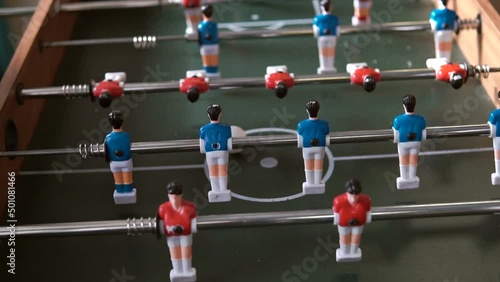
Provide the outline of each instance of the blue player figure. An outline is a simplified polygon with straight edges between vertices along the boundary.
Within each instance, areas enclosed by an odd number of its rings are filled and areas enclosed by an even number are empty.
[[[394,118],[393,125],[394,139],[394,143],[398,143],[398,150],[400,165],[400,172],[401,176],[397,178],[397,189],[413,189],[419,187],[420,180],[416,175],[418,163],[418,157],[422,140],[426,140],[426,122],[423,116],[415,114],[416,101],[416,97],[412,95],[407,95],[402,100],[405,113]]]
[[[490,127],[490,135],[489,137],[493,139],[494,156],[495,162],[495,172],[491,176],[492,185],[500,185],[500,109],[496,109],[490,113],[488,123]]]
[[[203,21],[198,25],[199,37],[200,51],[202,58],[203,66],[207,77],[220,77],[219,67],[219,47],[218,28],[217,23],[213,21],[212,17],[213,13],[213,7],[210,5],[205,5],[201,7]]]
[[[334,67],[335,57],[335,53],[337,37],[340,36],[339,21],[337,16],[332,15],[332,6],[330,0],[322,0],[320,4],[321,6],[322,14],[315,17],[313,23],[313,29],[315,38],[318,40],[318,46],[320,66],[317,70],[318,74],[336,73],[336,68]]]
[[[303,183],[303,190],[304,194],[321,194],[325,192],[325,185],[322,181],[323,163],[325,151],[325,147],[330,144],[330,131],[328,122],[323,120],[318,120],[318,114],[320,109],[320,105],[318,101],[312,100],[306,104],[306,108],[309,118],[300,122],[297,127],[298,147],[302,148],[304,161],[306,182]]]
[[[459,27],[459,18],[455,11],[451,10],[446,7],[449,0],[439,0],[439,8],[432,11],[430,15],[430,20],[431,27],[434,33],[435,45],[435,58],[447,58],[448,61],[451,61],[451,54],[453,37],[453,33],[457,31]]]
[[[113,195],[115,204],[131,204],[136,203],[136,190],[133,186],[133,179],[132,175],[133,167],[131,148],[131,140],[129,134],[122,130],[122,125],[124,121],[122,113],[114,110],[108,117],[112,130],[106,137],[104,142],[105,148],[105,160],[110,163],[110,168],[115,180],[115,191]]]
[[[232,149],[232,136],[231,127],[226,124],[220,123],[220,121],[222,110],[218,104],[211,104],[207,110],[208,115],[210,119],[210,123],[200,128],[200,152],[205,153],[210,177],[211,189],[208,194],[209,202],[226,202],[231,200],[231,191],[227,189],[228,177],[228,169],[229,153]]]

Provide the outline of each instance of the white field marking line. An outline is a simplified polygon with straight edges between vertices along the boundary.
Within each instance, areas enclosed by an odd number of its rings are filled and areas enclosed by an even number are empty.
[[[304,25],[312,25],[313,19],[291,19],[289,20],[282,20],[262,21],[240,22],[223,23],[219,23],[218,26],[219,29],[228,29],[234,31],[243,31],[249,28],[253,28],[257,27],[266,28],[274,30],[279,29],[285,26]]]
[[[21,171],[18,175],[29,176],[41,175],[66,174],[104,173],[110,173],[109,169],[78,169],[73,170],[55,170]],[[485,152],[493,152],[493,147],[486,147],[484,148],[461,149],[453,150],[445,150],[425,152],[421,152],[419,156],[433,156],[451,154],[461,154]],[[162,166],[134,167],[134,171],[165,171],[169,170],[192,169],[204,169],[204,164],[195,164],[193,165]],[[347,156],[334,157],[334,161],[345,161],[368,160],[398,158],[398,154],[379,154],[377,155],[369,155]]]

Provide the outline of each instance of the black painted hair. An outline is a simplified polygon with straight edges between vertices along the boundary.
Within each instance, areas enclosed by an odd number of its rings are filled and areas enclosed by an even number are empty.
[[[108,116],[108,118],[109,122],[113,129],[120,129],[124,121],[123,115],[121,112],[117,111],[112,111]]]
[[[172,181],[168,183],[166,189],[168,194],[179,195],[183,194],[183,186],[181,182],[177,181]]]
[[[448,3],[448,0],[441,0],[441,3],[446,7]]]
[[[402,100],[404,107],[405,105],[406,111],[411,113],[414,112],[416,104],[416,97],[413,95],[406,95]]]
[[[331,1],[329,0],[321,0],[320,2],[320,6],[323,7],[324,10],[328,12],[329,11],[331,10]]]
[[[201,11],[203,15],[209,18],[212,17],[213,13],[213,6],[211,5],[204,5],[201,7]]]
[[[306,109],[308,113],[311,118],[317,118],[319,110],[320,110],[320,106],[319,102],[315,100],[310,100],[306,105]]]
[[[346,191],[347,193],[357,195],[361,193],[362,191],[361,185],[360,181],[359,181],[355,179],[351,179],[347,181],[345,185]]]
[[[207,108],[207,112],[209,116],[211,121],[215,121],[219,119],[220,113],[221,115],[222,110],[220,106],[221,105],[216,104],[212,104]]]

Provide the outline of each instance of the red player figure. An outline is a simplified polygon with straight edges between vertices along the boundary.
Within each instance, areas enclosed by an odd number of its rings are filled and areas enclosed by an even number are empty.
[[[200,94],[208,91],[209,87],[208,80],[205,76],[205,70],[200,70],[198,71],[187,71],[186,78],[180,80],[180,92],[187,94],[187,97],[190,102],[196,102],[198,99]]]
[[[338,225],[338,228],[340,240],[340,247],[336,252],[336,258],[337,262],[361,261],[362,253],[359,247],[364,224],[371,223],[371,199],[366,195],[361,193],[362,191],[360,181],[351,179],[345,183],[346,193],[335,197],[333,203],[334,225]]]
[[[167,186],[167,190],[169,201],[162,204],[158,209],[157,222],[158,234],[164,234],[167,238],[167,242],[170,252],[173,268],[170,273],[170,278],[171,282],[175,282],[196,281],[196,269],[192,267],[192,234],[197,232],[196,215],[196,206],[191,202],[183,200],[183,186],[180,182],[172,181]]]
[[[367,25],[371,24],[370,12],[372,5],[372,0],[353,0],[354,12],[354,16],[353,16],[351,21],[353,26],[360,26]]]
[[[109,107],[113,99],[118,98],[122,96],[124,92],[124,84],[126,80],[126,73],[122,72],[111,72],[105,74],[105,78],[101,83],[96,84],[93,90],[93,99],[98,99],[101,106],[106,108]]]
[[[379,69],[369,68],[366,63],[353,63],[351,64],[347,64],[346,68],[347,72],[351,74],[351,83],[354,84],[363,86],[366,91],[371,92],[375,89],[376,83],[381,81],[381,75]]]
[[[446,58],[436,58],[432,59],[428,59],[426,63],[427,67],[436,70],[436,80],[443,81],[451,84],[454,89],[458,89],[462,87],[463,84],[467,81],[468,75],[467,66],[463,64],[449,63]]]
[[[287,66],[269,66],[266,70],[266,74],[265,78],[266,84],[266,88],[270,89],[275,91],[276,96],[279,98],[283,98],[287,95],[288,89],[294,87],[294,74],[287,71]]]
[[[188,35],[196,34],[197,32],[197,27],[198,25],[201,21],[201,0],[183,0],[183,6],[185,10],[186,25],[186,29],[185,33]]]

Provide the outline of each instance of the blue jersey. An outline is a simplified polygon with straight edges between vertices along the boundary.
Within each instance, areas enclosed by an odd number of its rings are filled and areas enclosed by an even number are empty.
[[[199,41],[200,45],[214,45],[219,43],[218,32],[218,28],[217,23],[216,23],[212,21],[203,21],[198,25],[199,37]]]
[[[303,142],[302,147],[305,148],[313,147],[326,146],[326,137],[330,131],[328,122],[323,120],[314,120],[308,119],[301,121],[298,125],[297,130],[298,134],[302,137]]]
[[[122,132],[112,132],[107,135],[105,139],[106,152],[110,161],[125,161],[131,159],[132,154],[131,153],[131,140],[129,134],[125,132],[121,131]]]
[[[458,16],[455,11],[448,9],[436,9],[431,12],[430,16],[430,20],[435,22],[436,24],[436,29],[437,31],[446,30],[455,30],[457,26]]]
[[[231,129],[229,125],[218,123],[210,123],[200,128],[200,139],[204,140],[205,144],[205,152],[222,151],[228,151],[228,139],[232,137]]]
[[[326,14],[322,15],[319,15],[314,18],[313,25],[317,27],[318,28],[319,36],[326,36],[328,35],[333,36],[337,36],[337,29],[339,25],[339,21],[338,17],[330,14]]]
[[[496,126],[496,133],[495,131],[493,137],[500,137],[500,109],[498,109],[491,112],[489,118],[489,123]]]
[[[422,132],[426,127],[426,123],[424,117],[420,115],[410,114],[403,114],[395,117],[393,124],[393,128],[399,132],[399,142],[422,141]]]

